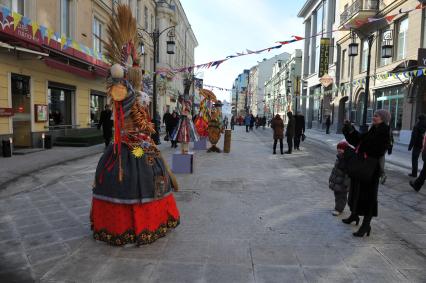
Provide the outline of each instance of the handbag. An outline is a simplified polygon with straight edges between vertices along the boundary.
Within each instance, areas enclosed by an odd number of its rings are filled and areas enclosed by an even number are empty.
[[[354,180],[358,180],[358,181],[367,183],[371,182],[376,171],[378,166],[378,162],[379,162],[377,158],[370,157],[358,154],[355,150],[351,148],[347,148],[344,153],[344,159],[346,163],[346,171],[350,178]]]

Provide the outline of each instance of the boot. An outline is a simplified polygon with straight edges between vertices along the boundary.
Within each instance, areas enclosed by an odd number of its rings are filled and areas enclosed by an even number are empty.
[[[371,229],[370,223],[371,221],[371,217],[367,216],[364,216],[362,224],[360,228],[357,232],[353,233],[353,236],[358,237],[364,237],[365,233],[368,237],[370,235]]]
[[[359,220],[360,220],[358,215],[352,214],[347,218],[346,219],[342,219],[342,222],[346,224],[350,224],[355,221],[357,226],[359,224]]]

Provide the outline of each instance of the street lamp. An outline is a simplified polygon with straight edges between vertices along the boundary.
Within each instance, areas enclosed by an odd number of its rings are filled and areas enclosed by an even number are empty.
[[[371,51],[373,43],[376,38],[375,34],[373,33],[367,36],[367,40],[368,48],[366,77],[365,81],[364,102],[363,109],[362,124],[360,127],[360,132],[365,134],[368,130],[367,120],[368,102],[369,96],[370,74]],[[355,35],[352,30],[353,42],[349,46],[349,56],[353,57],[358,55],[358,43],[354,43]],[[388,44],[389,45],[383,45],[382,48],[382,58],[390,58],[388,57],[383,57],[384,55],[387,56],[392,53],[392,46]]]
[[[159,129],[160,122],[157,116],[157,89],[156,85],[157,81],[156,82],[157,75],[156,71],[157,57],[159,38],[164,32],[169,30],[168,34],[169,38],[167,42],[167,54],[174,54],[175,42],[172,40],[174,36],[174,31],[175,25],[166,28],[161,31],[159,31],[156,29],[151,33],[139,27],[138,30],[147,34],[152,41],[153,47],[154,60],[153,67],[154,72],[153,75],[153,104],[152,119],[154,122],[155,133],[153,135],[153,139],[156,144],[160,144]],[[142,33],[137,33],[142,42],[143,37]],[[141,50],[143,50],[143,45],[141,45]]]

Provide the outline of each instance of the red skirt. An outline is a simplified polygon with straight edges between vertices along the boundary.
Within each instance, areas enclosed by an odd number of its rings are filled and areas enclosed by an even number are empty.
[[[180,217],[173,193],[161,199],[143,204],[121,204],[113,203],[93,198],[92,203],[91,219],[94,236],[96,240],[104,241],[110,244],[119,246],[127,244],[135,243],[139,245],[149,244],[166,235],[167,231],[178,226]]]

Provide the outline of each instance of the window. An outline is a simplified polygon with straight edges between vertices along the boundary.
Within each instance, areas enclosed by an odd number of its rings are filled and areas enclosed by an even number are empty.
[[[368,40],[363,40],[362,42],[362,46],[361,63],[361,72],[363,72],[367,70],[368,52]]]
[[[145,30],[149,31],[148,30],[148,9],[145,5],[144,10],[144,26]]]
[[[62,125],[71,125],[73,120],[72,111],[73,98],[75,93],[75,87],[49,82],[48,93],[49,115],[49,126]]]
[[[102,93],[100,93],[96,91],[92,91],[91,93],[90,100],[90,105],[91,125],[92,127],[96,126],[99,122],[101,113],[101,111],[105,109],[105,106],[107,102],[106,95]]]
[[[398,23],[397,30],[397,60],[405,59],[406,58],[407,48],[407,40],[408,22],[408,18],[405,18]]]
[[[25,0],[0,0],[0,7],[6,7],[15,12],[25,16],[26,15],[25,10]]]
[[[154,31],[155,29],[154,21],[154,17],[152,13],[151,16],[151,31]]]
[[[392,58],[382,58],[381,47],[384,44],[385,40],[385,33],[389,32],[389,30],[387,29],[385,29],[380,32],[380,37],[379,52],[380,56],[379,57],[379,66],[384,66],[390,64],[392,62]]]
[[[376,109],[385,109],[389,111],[391,115],[390,125],[392,129],[401,130],[402,122],[403,111],[404,99],[404,95],[406,95],[406,91],[403,86],[396,86],[398,87],[393,87],[376,90]]]
[[[346,50],[342,50],[342,57],[341,72],[341,78],[343,79],[345,76],[345,69],[347,57],[347,50],[345,49]]]
[[[102,40],[101,42],[102,36],[102,30],[103,24],[95,17],[93,20],[93,46],[94,50],[98,52],[102,52]]]
[[[141,14],[142,2],[141,0],[137,0],[136,13],[136,23],[139,24],[140,24],[141,18]]]
[[[60,12],[61,18],[61,33],[67,36],[67,37],[71,37],[71,0],[61,0],[60,5],[61,14]]]

